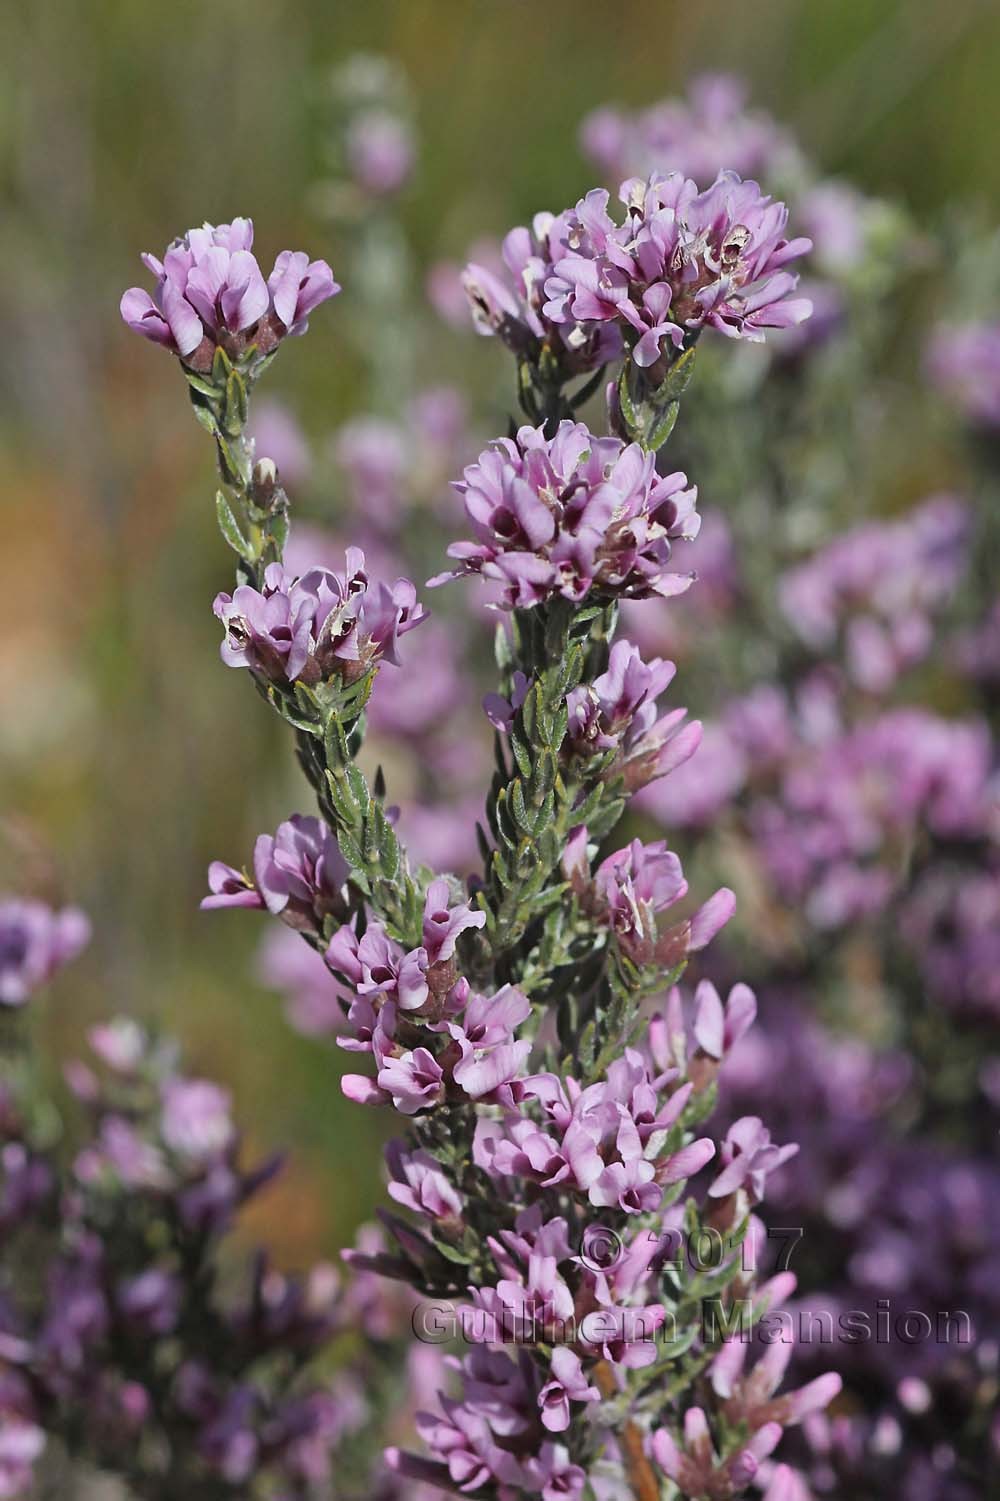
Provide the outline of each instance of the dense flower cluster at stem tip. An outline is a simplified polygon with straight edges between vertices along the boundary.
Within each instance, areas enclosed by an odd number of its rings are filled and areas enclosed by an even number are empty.
[[[254,226],[248,218],[237,218],[230,224],[205,224],[172,241],[161,259],[147,252],[141,259],[157,281],[152,295],[137,286],[124,292],[119,310],[129,328],[175,353],[194,370],[210,369],[213,349],[220,344],[242,349],[255,344],[263,356],[271,352],[285,335],[305,333],[311,311],[340,290],[326,261],[309,259],[305,253],[281,250],[266,281],[253,251]]]
[[[673,775],[699,747],[701,725],[658,705],[675,668],[614,637],[619,601],[678,596],[693,580],[671,567],[671,543],[697,537],[696,490],[658,466],[703,329],[752,340],[809,316],[787,267],[809,244],[786,238],[786,208],[725,172],[705,192],[679,174],[624,183],[620,221],[597,190],[565,214],[511,232],[503,251],[515,288],[472,266],[465,283],[482,329],[500,333],[518,357],[520,403],[534,420],[486,449],[457,483],[476,541],[451,546],[460,574],[482,574],[503,610],[500,687],[484,704],[497,733],[498,771],[488,798],[483,873],[464,879],[410,867],[379,785],[372,790],[354,760],[364,733],[363,707],[382,662],[397,663],[396,641],[425,617],[411,583],[371,584],[362,552],[349,549],[344,573],[283,562],[287,501],[273,466],[245,449],[245,400],[223,388],[230,368],[259,374],[248,340],[264,355],[336,286],[326,266],[284,253],[266,284],[251,257],[249,221],[188,234],[158,263],[155,301],[127,293],[122,316],[213,378],[191,395],[220,447],[220,526],[241,559],[237,588],[216,598],[226,665],[246,668],[293,731],[319,807],[258,838],[250,872],[215,861],[203,906],[265,910],[298,933],[337,987],[340,1046],[373,1067],[341,1080],[350,1100],[393,1107],[407,1130],[389,1146],[388,1245],[347,1253],[356,1274],[397,1278],[425,1297],[450,1297],[468,1349],[437,1412],[417,1417],[426,1455],[388,1449],[389,1472],[463,1495],[577,1497],[603,1474],[640,1501],[669,1479],[685,1496],[735,1497],[768,1463],[785,1427],[824,1407],[840,1386],[835,1375],[777,1396],[787,1356],[762,1355],[746,1374],[730,1345],[790,1296],[794,1278],[756,1284],[757,1214],[770,1174],[794,1155],[754,1114],[734,1121],[721,1141],[698,1128],[714,1107],[720,1069],[754,1021],[754,995],[738,984],[724,1001],[707,981],[688,997],[676,986],[685,965],[733,915],[734,897],[725,887],[691,910],[687,878],[667,841],[606,845],[631,793]],[[566,382],[616,364],[607,437],[574,418]],[[698,1234],[719,1240],[718,1261],[698,1272],[682,1250]],[[728,1336],[700,1323],[706,1298],[728,1312]],[[223,343],[230,366],[198,354],[205,341]]]
[[[537,361],[539,346],[547,345],[564,377],[594,369],[613,360],[624,343],[638,367],[662,372],[670,356],[709,326],[730,337],[762,340],[768,328],[785,328],[802,322],[812,312],[808,299],[792,297],[798,278],[785,268],[812,248],[809,238],[786,239],[787,209],[761,192],[758,184],[724,170],[706,191],[680,172],[624,180],[618,196],[624,209],[620,222],[609,213],[609,192],[596,188],[561,216],[537,216],[532,229],[513,230],[503,244],[504,260],[514,279],[513,291],[483,266],[470,265],[464,281],[479,330],[500,335],[516,354]]]

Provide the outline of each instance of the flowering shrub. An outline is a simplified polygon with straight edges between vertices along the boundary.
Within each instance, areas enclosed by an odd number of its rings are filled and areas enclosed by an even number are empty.
[[[997,1170],[969,1099],[1000,1107],[997,1017],[996,598],[975,501],[941,494],[883,520],[869,516],[865,355],[903,268],[894,215],[843,184],[818,181],[790,138],[721,77],[637,116],[605,109],[584,124],[584,147],[620,188],[620,212],[602,188],[478,251],[460,279],[475,326],[515,356],[517,420],[490,443],[465,441],[462,399],[438,388],[344,425],[330,449],[343,504],[337,539],[291,520],[286,483],[309,485],[313,457],[283,408],[250,402],[280,343],[339,289],[326,262],[284,250],[264,277],[248,219],[191,231],[147,264],[156,288],[122,298],[125,324],[173,354],[219,460],[218,523],[237,560],[235,585],[215,598],[223,664],[242,670],[289,731],[316,805],[259,836],[245,868],[214,861],[202,905],[270,915],[262,961],[299,1029],[349,1054],[343,1095],[394,1122],[381,1227],[361,1230],[344,1276],[323,1264],[299,1281],[276,1273],[262,1252],[241,1284],[225,1246],[233,1218],[278,1166],[247,1167],[225,1090],[181,1072],[174,1047],[127,1020],[91,1030],[92,1062],[68,1066],[76,1146],[57,1151],[52,1105],[31,1064],[29,998],[86,943],[86,918],[23,900],[0,906],[0,1498],[84,1465],[121,1477],[134,1495],[428,1498],[434,1494],[644,1501],[717,1498],[972,1501],[995,1459]],[[335,79],[344,181],[327,193],[357,245],[343,317],[358,317],[377,386],[380,368],[364,264],[415,161],[405,89],[369,58]],[[995,422],[989,325],[936,334],[926,368],[982,436]],[[396,558],[411,513],[428,560],[447,526],[448,553],[479,604],[443,590],[436,619]],[[959,1343],[873,1339],[889,1294],[929,1327],[958,1318]],[[482,705],[494,733],[494,778],[474,747],[489,732],[477,708],[482,605],[494,611],[496,672]],[[419,769],[395,808],[371,754],[402,746]],[[772,1237],[795,1225],[797,1269],[761,1270]],[[456,541],[445,481],[456,474],[469,540]],[[699,719],[671,700],[676,664]],[[840,1339],[801,1337],[813,1319]]]
[[[743,1252],[769,1174],[797,1149],[774,1146],[759,1119],[737,1121],[721,1144],[695,1130],[714,1102],[714,1069],[728,1045],[712,991],[701,995],[694,1027],[709,1047],[686,1059],[680,994],[645,1033],[642,1006],[733,914],[725,888],[685,918],[660,921],[689,891],[677,857],[662,841],[598,856],[635,788],[672,772],[697,746],[698,727],[656,707],[674,669],[613,640],[621,599],[674,595],[691,581],[668,570],[671,538],[697,535],[694,495],[681,475],[658,476],[655,461],[691,371],[680,325],[669,328],[670,354],[633,337],[636,315],[621,298],[623,368],[613,411],[625,438],[601,437],[566,417],[562,384],[575,373],[557,353],[580,342],[534,325],[552,358],[521,365],[522,400],[543,419],[484,453],[459,486],[481,543],[451,548],[466,570],[500,583],[510,625],[498,631],[497,770],[487,804],[483,873],[468,886],[410,865],[383,800],[357,767],[366,704],[383,661],[397,663],[396,641],[425,617],[410,581],[371,584],[362,552],[349,548],[345,572],[284,566],[289,506],[275,461],[256,452],[246,430],[249,393],[278,338],[335,289],[328,269],[284,252],[266,286],[252,258],[249,221],[186,235],[159,265],[156,304],[125,297],[125,320],[179,356],[197,414],[216,440],[224,489],[217,500],[221,529],[240,558],[236,591],[217,597],[224,663],[248,671],[292,731],[321,816],[297,815],[257,842],[252,876],[216,862],[205,905],[267,908],[321,955],[340,991],[342,1048],[373,1061],[373,1072],[343,1076],[349,1099],[393,1108],[412,1124],[389,1148],[390,1195],[411,1218],[385,1217],[393,1248],[351,1253],[353,1267],[402,1279],[426,1297],[457,1296],[467,1354],[456,1394],[416,1422],[427,1453],[386,1450],[389,1472],[452,1490],[581,1495],[591,1471],[612,1471],[636,1498],[658,1489],[657,1470],[694,1494],[737,1495],[791,1424],[835,1394],[837,1377],[805,1395],[713,1416],[687,1394],[726,1346],[700,1323],[705,1299],[749,1325],[769,1308]],[[676,297],[685,325],[754,331],[792,284],[776,268],[802,248],[780,239],[785,210],[722,177],[711,192],[651,181],[640,222],[603,226],[599,254],[630,266],[646,309]],[[162,1141],[185,1161],[225,1161],[233,1140],[221,1096],[210,1085],[163,1080]],[[583,330],[618,315],[584,296],[585,260],[561,252],[553,264],[552,325],[574,316]],[[266,1425],[246,1418],[223,1442],[222,1475],[243,1481],[275,1456],[260,1446]],[[150,1272],[134,1294],[154,1326],[175,1327],[183,1288]],[[671,1252],[671,1235],[720,1236],[719,1265],[698,1274]],[[115,1169],[156,1179],[162,1146],[131,1140],[116,1145]],[[612,1233],[620,1258],[591,1255],[593,1232]],[[718,1155],[718,1167],[698,1195],[684,1188]],[[582,206],[561,222],[579,247]],[[103,1123],[87,1175],[102,1177]],[[635,409],[636,377],[654,421]],[[743,1007],[728,1046],[751,1019]],[[657,243],[659,272],[641,246]]]

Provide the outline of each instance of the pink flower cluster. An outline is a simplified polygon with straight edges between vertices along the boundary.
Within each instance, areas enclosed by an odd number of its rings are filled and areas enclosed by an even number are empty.
[[[785,205],[762,194],[756,183],[722,171],[711,188],[700,192],[696,183],[678,173],[625,180],[619,194],[626,211],[622,223],[616,223],[608,213],[609,194],[595,189],[578,203],[566,237],[566,254],[555,262],[553,277],[546,283],[546,314],[555,321],[607,322],[619,327],[641,368],[658,367],[666,344],[680,350],[687,338],[707,325],[732,338],[763,340],[765,329],[795,326],[811,314],[809,301],[791,297],[798,279],[785,268],[812,247],[810,240],[785,238],[788,215]]]
[[[261,353],[268,353],[284,335],[304,333],[310,312],[340,290],[325,260],[310,261],[305,252],[281,251],[266,282],[253,251],[253,223],[242,217],[229,223],[192,229],[169,245],[162,259],[146,252],[142,261],[157,280],[153,295],[136,286],[124,292],[120,306],[122,318],[132,330],[169,349],[195,368],[210,368],[212,352],[218,343],[236,350],[255,341]]]
[[[579,602],[591,591],[601,597],[669,596],[685,591],[692,577],[666,571],[673,539],[697,536],[696,490],[688,488],[684,473],[657,474],[654,455],[610,437],[594,437],[585,425],[566,420],[550,440],[540,428],[522,427],[513,439],[501,439],[484,451],[456,484],[477,541],[452,543],[447,552],[460,563],[459,569],[430,581],[435,585],[470,572],[500,584],[505,608],[530,607],[557,595]]]
[[[214,612],[226,628],[220,654],[228,667],[247,667],[272,683],[301,682],[310,686],[335,676],[349,683],[357,680],[383,659],[397,665],[397,640],[428,617],[426,610],[417,603],[415,586],[403,577],[390,584],[371,582],[365,569],[365,555],[359,548],[348,548],[343,575],[318,566],[297,577],[289,575],[280,562],[268,564],[260,591],[249,584],[240,584],[232,595],[221,592],[214,601]]]

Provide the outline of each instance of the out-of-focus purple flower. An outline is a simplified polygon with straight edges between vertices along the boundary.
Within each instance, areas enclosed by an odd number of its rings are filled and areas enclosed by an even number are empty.
[[[926,356],[926,369],[931,380],[970,423],[990,429],[1000,426],[1000,324],[974,323],[959,326],[949,323],[936,330],[929,343]]]
[[[12,899],[0,900],[0,1006],[18,1006],[27,1001],[31,994],[80,953],[89,941],[91,930],[89,919],[80,909],[69,907],[57,911],[41,902]]]
[[[830,930],[881,912],[903,876],[892,856],[901,838],[912,838],[921,826],[942,838],[975,837],[990,826],[992,765],[989,735],[985,724],[972,720],[946,720],[919,708],[898,708],[864,721],[844,733],[826,727],[817,745],[805,740],[784,774],[778,798],[759,798],[752,809],[751,824],[765,865],[784,897],[805,904],[809,921]]]
[[[176,1327],[183,1296],[182,1286],[177,1276],[155,1267],[122,1280],[115,1291],[115,1305],[130,1331],[151,1335],[165,1335]]]
[[[822,274],[842,278],[848,276],[862,264],[867,250],[871,204],[868,199],[845,181],[827,180],[818,183],[806,191],[796,203],[797,215],[813,243],[812,263]]]
[[[783,613],[800,638],[814,649],[829,653],[840,629],[844,628],[848,670],[855,681],[869,692],[884,693],[903,670],[925,657],[933,642],[932,617],[950,600],[966,566],[970,531],[968,507],[954,496],[934,496],[900,520],[868,522],[851,530],[782,576],[779,587]]]
[[[163,1139],[168,1148],[191,1165],[203,1166],[225,1153],[234,1140],[235,1130],[231,1115],[231,1099],[227,1091],[210,1081],[174,1078],[167,1081],[163,1089],[160,1127]]]
[[[360,516],[388,529],[397,524],[402,509],[406,503],[409,455],[405,433],[399,425],[377,417],[358,417],[346,423],[339,429],[333,444],[334,459],[347,478],[353,505]]]
[[[702,827],[710,824],[742,788],[747,772],[746,758],[725,729],[716,723],[703,726],[696,720],[687,729],[689,734],[695,723],[699,728],[697,741],[683,761],[671,775],[654,781],[639,792],[637,806],[649,812],[666,828]]]
[[[743,80],[731,74],[711,73],[696,76],[689,84],[686,98],[666,99],[634,114],[606,106],[586,116],[580,128],[580,141],[584,152],[605,175],[606,179],[616,182],[629,175],[676,171],[698,180],[713,179],[722,169],[733,169],[742,176],[762,176],[770,179],[796,159],[796,149],[784,130],[768,114],[747,109],[747,86]]]
[[[298,577],[290,576],[279,562],[270,564],[265,572],[263,592],[241,584],[232,596],[220,592],[212,607],[226,629],[220,653],[227,666],[247,667],[275,684],[299,681],[312,685],[334,676],[353,683],[384,659],[397,666],[397,639],[421,623],[428,613],[417,604],[414,584],[401,578],[391,585],[369,581],[363,552],[353,547],[347,550],[345,575],[317,567]]]
[[[568,319],[614,323],[629,343],[635,363],[656,373],[662,369],[665,344],[680,350],[687,336],[708,325],[729,337],[763,341],[766,329],[792,327],[810,316],[810,303],[791,297],[798,280],[785,267],[812,247],[809,239],[786,239],[787,208],[762,194],[758,185],[726,170],[706,191],[678,173],[625,180],[619,194],[627,212],[620,226],[608,215],[608,192],[595,190],[577,204],[564,237],[566,253],[555,259],[554,273],[546,283],[545,314],[556,322]]]
[[[269,928],[257,957],[262,982],[286,995],[288,1018],[294,1028],[305,1036],[317,1037],[332,1035],[344,1022],[338,987],[323,957],[296,933],[283,926]]]
[[[353,179],[365,192],[377,197],[386,197],[399,192],[405,186],[413,169],[416,153],[414,135],[404,119],[384,108],[371,108],[358,113],[349,122],[345,144],[347,162]]]
[[[308,442],[298,422],[289,409],[275,399],[262,399],[255,403],[248,432],[254,443],[254,451],[257,458],[270,458],[277,466],[282,482],[296,489],[307,482],[312,469],[312,457]]]
[[[502,586],[504,607],[530,606],[556,595],[580,602],[591,590],[600,596],[644,598],[657,593],[667,598],[689,587],[691,577],[667,572],[671,538],[693,538],[697,533],[696,490],[686,488],[686,477],[679,472],[661,477],[655,470],[655,456],[614,438],[595,438],[583,424],[563,421],[554,437],[547,440],[542,429],[521,427],[515,439],[500,439],[465,470],[457,487],[478,540],[451,544],[448,555],[459,561],[460,569],[430,581],[435,585],[465,573],[479,573]]]
[[[780,1465],[775,1468],[763,1497],[763,1501],[813,1501],[812,1494],[802,1476],[786,1465]]]
[[[16,1415],[10,1415],[0,1412],[0,1498],[4,1501],[17,1501],[28,1493],[31,1486],[35,1462],[41,1457],[46,1445],[46,1436],[43,1430],[34,1423]]]

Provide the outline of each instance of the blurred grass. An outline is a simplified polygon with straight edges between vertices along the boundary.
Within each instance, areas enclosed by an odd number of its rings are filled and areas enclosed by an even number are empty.
[[[416,92],[422,167],[402,211],[422,260],[460,255],[476,236],[498,233],[542,206],[561,207],[590,184],[575,145],[579,117],[603,101],[642,104],[682,88],[691,72],[725,67],[748,75],[755,102],[785,120],[829,171],[852,175],[864,189],[908,201],[920,218],[939,214],[951,198],[979,201],[995,216],[1000,196],[1000,124],[992,103],[1000,57],[1000,7],[977,0],[840,1],[835,7],[780,0],[747,4],[565,0],[390,0],[346,7],[323,0],[179,0],[162,10],[128,0],[13,2],[0,13],[0,184],[5,202],[0,254],[0,442],[3,452],[4,619],[0,640],[0,812],[23,816],[55,855],[64,891],[92,912],[99,930],[90,956],[55,990],[48,1033],[58,1049],[74,1044],[89,1019],[129,1008],[184,1033],[194,1066],[230,1082],[254,1146],[289,1143],[298,1163],[261,1225],[289,1258],[342,1243],[379,1198],[377,1121],[342,1102],[331,1058],[287,1030],[275,1000],[255,985],[248,956],[261,929],[235,914],[205,919],[196,910],[209,858],[243,859],[256,833],[307,802],[280,726],[265,715],[241,675],[217,669],[218,630],[207,605],[230,569],[211,519],[212,453],[190,418],[173,362],[124,333],[115,310],[121,289],[142,277],[136,252],[161,246],[187,224],[251,212],[265,258],[288,243],[338,260],[338,246],[306,210],[322,159],[322,83],[330,67],[358,48],[386,52],[407,70]],[[268,386],[291,400],[317,435],[358,407],[362,370],[338,337],[336,309],[318,315],[312,335],[284,354]],[[497,370],[498,350],[470,344],[468,382],[485,389]],[[0,887],[25,884],[25,859],[11,843]],[[431,376],[455,375],[453,347],[444,344]]]

